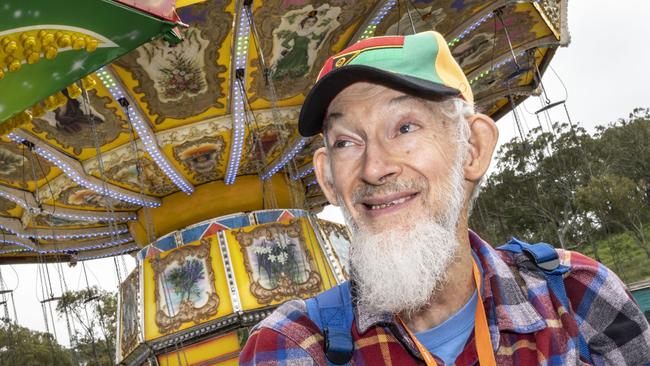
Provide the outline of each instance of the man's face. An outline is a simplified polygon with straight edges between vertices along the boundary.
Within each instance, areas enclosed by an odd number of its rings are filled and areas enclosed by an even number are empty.
[[[367,83],[356,83],[341,92],[331,103],[326,116],[329,164],[331,164],[332,188],[338,198],[339,203],[350,216],[352,224],[376,233],[393,229],[411,230],[420,217],[430,215],[446,219],[446,191],[440,188],[448,185],[451,169],[457,162],[458,150],[457,123],[444,116],[433,103],[383,86]]]
[[[416,311],[426,305],[437,288],[445,281],[447,270],[458,254],[457,226],[465,201],[463,167],[468,138],[459,139],[459,121],[452,121],[439,110],[439,105],[381,86],[365,83],[357,83],[341,92],[331,103],[327,116],[328,129],[326,133],[328,146],[316,152],[315,163],[320,182],[330,201],[340,205],[351,231],[350,265],[357,289],[357,301],[372,311],[386,311],[397,313]]]

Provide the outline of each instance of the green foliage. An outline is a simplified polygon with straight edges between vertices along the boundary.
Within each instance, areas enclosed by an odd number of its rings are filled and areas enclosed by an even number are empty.
[[[650,258],[650,244],[647,239],[650,223],[650,109],[637,109],[627,118],[597,129],[595,135],[590,135],[582,128],[565,124],[555,124],[552,131],[544,131],[540,128],[532,129],[523,142],[518,137],[503,145],[498,152],[496,170],[487,180],[475,206],[470,225],[489,241],[496,244],[506,242],[512,234],[531,242],[543,241],[590,255],[610,266],[629,281],[650,277],[645,269]]]
[[[603,239],[596,241],[595,245],[598,249],[600,261],[615,272],[626,283],[631,283],[650,278],[650,267],[648,264],[648,260],[644,252],[635,242],[633,237],[628,233],[623,233],[619,234],[613,234]],[[591,246],[580,247],[580,252],[594,258],[594,252]],[[650,235],[650,228],[646,228],[646,235]]]
[[[64,293],[62,299],[58,301],[56,310],[60,317],[69,319],[73,332],[71,342],[71,349],[66,349],[57,342],[50,333],[38,332],[3,320],[0,324],[0,365],[17,366],[28,365],[32,366],[105,365],[114,365],[114,348],[116,333],[116,295],[94,287],[89,289]]]
[[[117,299],[116,294],[94,287],[76,291],[70,291],[63,294],[62,299],[58,301],[56,311],[60,318],[68,318],[72,326],[72,337],[71,341],[72,351],[80,364],[89,365],[114,365],[116,335],[117,313]]]
[[[0,326],[0,365],[14,366],[31,365],[37,366],[42,365],[59,365],[64,366],[76,364],[70,351],[64,348],[55,341],[50,333],[37,332],[13,323],[3,322]]]

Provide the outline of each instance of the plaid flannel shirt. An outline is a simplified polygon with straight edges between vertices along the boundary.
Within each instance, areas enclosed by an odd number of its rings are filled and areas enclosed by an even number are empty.
[[[572,309],[565,309],[560,302],[549,290],[545,279],[533,262],[524,255],[495,250],[471,231],[470,243],[483,269],[483,305],[486,310],[497,365],[589,365],[581,359],[578,347],[578,332],[588,342],[594,365],[650,365],[650,326],[619,278],[605,266],[576,252],[558,250],[561,263],[570,267],[565,277],[565,285]],[[240,365],[327,365],[324,349],[324,339],[318,327],[308,318],[304,301],[296,300],[284,304],[254,328],[240,356]],[[354,323],[351,330],[355,349],[350,365],[424,365],[419,352],[403,328],[391,314],[373,314],[356,307]],[[454,365],[476,365],[478,361],[472,333]],[[443,365],[442,360],[435,358],[438,364]]]

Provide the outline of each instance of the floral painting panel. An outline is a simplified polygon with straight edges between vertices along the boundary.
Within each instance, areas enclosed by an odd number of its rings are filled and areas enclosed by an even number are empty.
[[[291,238],[286,235],[282,235],[277,237],[269,239],[265,237],[256,238],[251,246],[247,248],[251,261],[251,265],[253,269],[253,275],[256,281],[260,283],[264,288],[271,290],[279,286],[281,277],[285,276],[295,283],[303,283],[307,280],[309,272],[308,262],[306,256],[300,249],[300,245],[297,238]]]
[[[250,291],[259,304],[268,304],[274,301],[280,301],[291,298],[312,296],[321,290],[322,281],[311,256],[304,245],[305,238],[301,224],[301,219],[294,218],[288,223],[278,223],[259,225],[249,231],[242,229],[236,230],[234,234],[244,255],[244,260],[251,284]]]
[[[159,281],[159,291],[164,295],[163,300],[159,304],[159,308],[167,315],[171,317],[175,316],[179,313],[182,303],[186,302],[195,308],[199,308],[206,304],[212,291],[206,275],[206,269],[207,265],[204,259],[200,259],[195,256],[187,256],[182,263],[175,262],[166,267]]]
[[[178,329],[185,323],[192,322],[197,325],[217,314],[220,300],[215,288],[215,276],[212,266],[210,250],[211,246],[211,239],[205,238],[200,240],[200,245],[189,245],[172,250],[163,258],[156,257],[151,259],[151,264],[154,271],[156,311],[155,321],[161,334],[166,334]]]
[[[176,45],[170,45],[163,39],[155,40],[144,45],[117,60],[118,65],[128,70],[140,84],[134,88],[135,92],[144,94],[143,99],[150,114],[155,115],[153,123],[158,124],[169,118],[183,119],[204,112],[210,108],[221,108],[225,106],[220,100],[224,95],[225,78],[220,76],[226,71],[226,67],[217,63],[220,48],[230,29],[232,14],[226,11],[227,2],[204,2],[178,9],[179,16],[190,26],[181,30],[184,41]]]

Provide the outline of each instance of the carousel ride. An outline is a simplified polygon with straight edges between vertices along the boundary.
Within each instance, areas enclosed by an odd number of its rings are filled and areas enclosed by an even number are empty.
[[[566,0],[499,1],[454,0],[334,0],[326,1],[280,0],[207,1],[195,0],[71,0],[62,2],[8,0],[0,6],[0,222],[0,264],[74,262],[129,253],[137,259],[137,267],[120,285],[116,363],[128,365],[235,365],[249,328],[286,300],[312,296],[346,279],[347,228],[315,217],[326,202],[315,181],[310,156],[322,143],[321,137],[303,138],[297,134],[297,119],[302,102],[326,58],[361,39],[377,35],[406,34],[433,29],[442,33],[473,87],[477,109],[498,119],[531,95],[541,93],[541,77],[558,47],[568,45]]]

